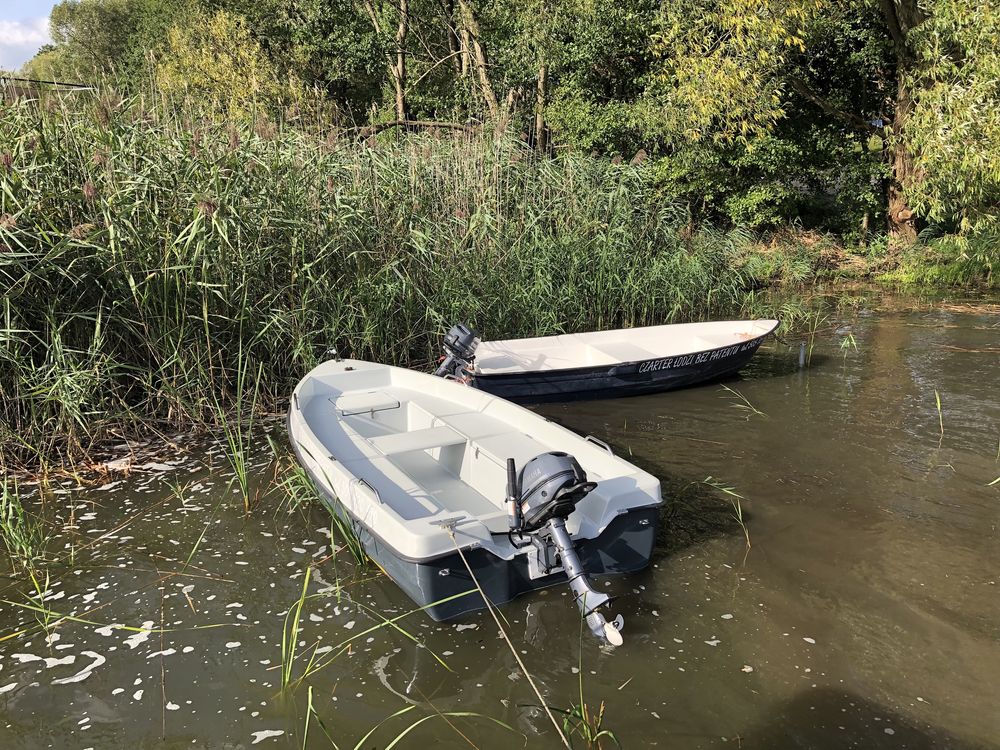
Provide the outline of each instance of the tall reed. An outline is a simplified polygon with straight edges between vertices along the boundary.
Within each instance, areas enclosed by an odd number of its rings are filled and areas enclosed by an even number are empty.
[[[299,377],[332,345],[345,355],[417,366],[435,357],[439,332],[451,321],[465,320],[494,338],[672,321],[721,314],[737,306],[758,280],[746,268],[748,236],[738,233],[688,231],[684,212],[659,200],[644,168],[571,154],[549,159],[492,136],[387,135],[376,143],[358,143],[314,122],[308,128],[275,122],[214,122],[160,99],[104,91],[93,97],[16,103],[0,110],[0,399],[0,469],[78,458],[112,431],[152,420],[175,427],[216,420],[252,399],[237,386],[255,373],[256,407],[277,410]]]

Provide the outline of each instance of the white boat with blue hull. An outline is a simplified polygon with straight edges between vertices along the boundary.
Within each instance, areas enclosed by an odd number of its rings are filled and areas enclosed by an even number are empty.
[[[496,341],[480,341],[473,330],[461,324],[454,326],[443,339],[446,356],[436,374],[462,380],[474,387],[518,403],[536,403],[637,395],[666,391],[729,377],[746,365],[762,343],[778,327],[778,320],[753,320],[677,324]]]
[[[445,619],[486,606],[466,568],[466,561],[492,604],[500,604],[535,588],[568,582],[593,634],[611,643],[620,643],[620,618],[607,622],[608,597],[590,587],[587,576],[628,573],[646,567],[653,550],[661,501],[659,480],[615,455],[599,440],[581,437],[532,412],[484,392],[423,373],[362,361],[328,361],[311,371],[295,388],[287,424],[294,452],[331,510],[349,521],[367,552],[395,582],[436,620]]]

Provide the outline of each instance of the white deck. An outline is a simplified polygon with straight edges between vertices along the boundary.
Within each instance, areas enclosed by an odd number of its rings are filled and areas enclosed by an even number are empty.
[[[512,554],[503,536],[498,545],[491,532],[504,535],[508,528],[504,505],[507,457],[515,458],[518,468],[538,453],[560,449],[576,456],[598,488],[584,499],[567,522],[572,535],[593,539],[619,512],[660,502],[658,480],[583,438],[527,410],[473,388],[422,373],[361,361],[326,362],[309,373],[296,389],[289,421],[290,431],[305,464],[315,477],[356,516],[399,554],[416,561],[454,552],[455,547],[441,521],[457,518],[456,535],[460,546],[479,545],[507,558]]]
[[[666,325],[531,338],[481,342],[476,353],[476,374],[486,375],[532,371],[548,371],[625,363],[672,357],[726,347],[751,340],[771,332],[779,322],[775,320],[754,320],[750,321],[727,321]]]

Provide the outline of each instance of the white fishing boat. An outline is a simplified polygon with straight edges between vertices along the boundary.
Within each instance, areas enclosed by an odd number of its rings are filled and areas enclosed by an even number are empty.
[[[477,388],[522,404],[633,395],[676,389],[730,376],[747,364],[766,337],[778,327],[777,319],[676,324],[495,341],[480,341],[476,333],[463,324],[455,325],[444,338],[445,357],[436,374],[462,380]]]
[[[610,600],[590,586],[587,576],[633,572],[647,565],[654,546],[661,495],[658,479],[616,456],[602,441],[578,435],[530,411],[482,391],[427,374],[364,361],[327,361],[307,374],[294,391],[287,424],[294,452],[332,511],[349,521],[367,552],[407,594],[438,621],[486,606],[469,575],[467,563],[490,601],[496,605],[533,589],[567,581],[592,631],[607,642],[619,643],[621,618],[608,622],[602,613]]]

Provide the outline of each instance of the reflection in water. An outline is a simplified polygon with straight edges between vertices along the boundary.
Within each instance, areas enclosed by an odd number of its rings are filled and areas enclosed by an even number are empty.
[[[839,346],[849,329],[832,327],[817,343],[810,369],[797,369],[797,350],[773,342],[732,386],[755,407],[753,412],[717,385],[643,398],[546,406],[540,411],[581,433],[592,433],[661,478],[668,504],[654,564],[641,574],[599,583],[622,597],[617,604],[628,624],[624,648],[604,650],[584,636],[561,587],[535,593],[502,608],[524,659],[554,706],[577,703],[581,676],[589,704],[607,703],[606,722],[626,747],[800,747],[997,747],[1000,725],[995,675],[1000,674],[999,487],[986,484],[1000,474],[1000,370],[995,350],[1000,333],[996,315],[931,308],[914,312],[863,313],[846,322],[859,350]],[[178,461],[89,489],[56,486],[44,502],[61,530],[48,551],[59,557],[41,601],[20,578],[1,584],[0,636],[25,629],[26,634],[0,641],[0,748],[168,746],[173,747],[301,747],[307,688],[279,695],[284,615],[300,594],[305,566],[320,561],[303,612],[296,677],[312,653],[329,660],[350,637],[351,646],[309,679],[316,713],[340,746],[350,746],[378,721],[411,704],[413,711],[388,723],[371,741],[381,747],[415,719],[442,711],[474,711],[503,720],[528,736],[527,747],[551,746],[554,738],[515,662],[482,612],[442,625],[415,614],[390,627],[359,635],[382,620],[410,611],[410,601],[376,570],[357,571],[346,552],[331,557],[328,518],[317,508],[287,512],[274,486],[248,518],[229,488],[220,447],[190,446]],[[483,748],[523,746],[525,740],[479,718],[453,718],[454,727]],[[469,747],[456,730],[434,717],[406,738],[440,747]],[[729,499],[701,481],[710,476],[737,489],[752,540],[749,551]],[[254,470],[266,490],[274,467],[263,450]],[[314,723],[308,747],[331,746]],[[942,437],[934,391],[942,397]]]

